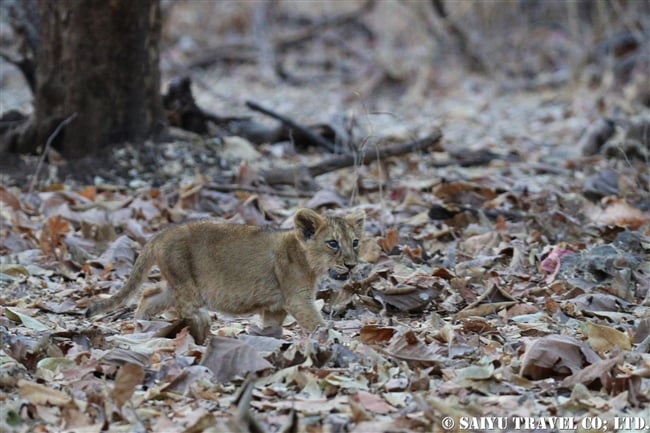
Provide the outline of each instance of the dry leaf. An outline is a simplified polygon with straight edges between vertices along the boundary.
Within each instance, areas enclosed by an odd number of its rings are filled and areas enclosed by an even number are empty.
[[[644,212],[637,208],[632,206],[622,199],[615,198],[611,198],[607,201],[605,209],[590,217],[596,223],[630,228],[632,230],[639,229],[642,225],[650,223],[650,212],[646,211]]]
[[[393,229],[389,229],[386,233],[385,237],[376,241],[382,249],[386,254],[390,254],[398,245],[398,239],[397,230]]]
[[[44,226],[39,239],[41,248],[44,253],[48,255],[55,255],[57,249],[63,246],[62,241],[64,237],[71,229],[69,222],[58,215],[56,215],[48,218]]]
[[[387,414],[392,412],[396,410],[393,406],[389,405],[384,399],[378,396],[365,391],[360,391],[351,397],[353,400],[359,404],[366,410],[374,413],[381,414]]]
[[[560,335],[551,335],[535,340],[526,350],[521,362],[521,376],[527,377],[536,380],[552,377],[565,377],[576,373],[581,370],[587,365],[598,362],[602,359],[586,344],[568,336]]]
[[[178,376],[174,377],[172,381],[160,390],[164,392],[174,391],[183,394],[190,386],[193,383],[200,380],[208,380],[213,377],[213,373],[207,367],[199,365],[192,365],[182,370]]]
[[[264,359],[255,348],[238,339],[214,336],[210,340],[200,364],[207,367],[214,373],[216,380],[223,383],[228,381],[237,376],[244,376],[248,373],[268,369],[274,366]]]
[[[395,335],[390,344],[384,351],[386,353],[398,359],[413,362],[425,366],[439,366],[444,364],[445,359],[437,353],[440,348],[432,345],[427,345],[418,338],[412,330],[409,330],[404,333]]]
[[[27,400],[34,405],[44,405],[65,406],[72,402],[72,398],[64,392],[56,390],[44,385],[22,379],[18,381],[19,393],[20,397]]]
[[[126,236],[122,235],[113,241],[99,258],[89,261],[89,263],[98,264],[105,268],[112,267],[119,276],[128,276],[132,269],[135,256],[134,245],[133,241]]]
[[[27,311],[17,308],[9,307],[5,307],[4,312],[5,316],[14,322],[21,323],[30,329],[37,331],[45,331],[51,328],[30,316]]]
[[[396,331],[396,329],[394,328],[375,326],[377,325],[366,325],[361,328],[359,337],[362,342],[366,344],[380,344],[388,342],[392,338]]]
[[[605,352],[613,349],[617,347],[623,350],[631,350],[631,345],[630,338],[627,334],[607,326],[596,324],[589,321],[585,323],[587,329],[588,343],[596,352]]]
[[[137,386],[141,384],[144,378],[144,368],[138,364],[127,363],[118,370],[112,392],[112,396],[118,408],[121,408],[132,396]]]
[[[0,203],[11,208],[12,210],[17,211],[20,209],[20,202],[13,193],[7,190],[4,185],[0,185]]]
[[[580,383],[589,386],[594,380],[599,379],[604,383],[603,377],[611,375],[612,368],[622,361],[623,357],[624,356],[620,355],[611,359],[598,361],[567,377],[561,383],[563,387],[572,388],[575,384]]]

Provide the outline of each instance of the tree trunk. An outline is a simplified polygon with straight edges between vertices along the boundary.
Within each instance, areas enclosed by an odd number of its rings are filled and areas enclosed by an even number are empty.
[[[36,69],[35,117],[33,140],[22,140],[18,150],[22,152],[35,150],[46,142],[48,137],[60,122],[75,113],[76,117],[52,143],[66,158],[79,158],[105,148],[110,144],[127,141],[139,143],[149,136],[163,123],[163,113],[160,92],[159,47],[161,21],[159,0],[40,0],[39,7],[41,34]]]

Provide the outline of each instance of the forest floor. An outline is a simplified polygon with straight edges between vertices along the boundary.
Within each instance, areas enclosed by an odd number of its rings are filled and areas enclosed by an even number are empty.
[[[395,30],[370,41],[357,26],[331,31],[292,53],[277,53],[298,82],[279,78],[261,62],[220,61],[202,70],[180,67],[211,42],[199,16],[221,6],[232,27],[241,12],[235,6],[182,3],[168,19],[162,65],[166,80],[189,72],[198,106],[222,116],[250,116],[266,126],[276,124],[245,106],[252,100],[307,125],[318,124],[346,133],[356,152],[364,154],[442,131],[443,140],[429,149],[315,176],[309,192],[294,185],[267,186],[259,182],[260,172],[320,162],[332,156],[322,149],[302,149],[289,141],[258,145],[217,131],[209,138],[177,130],[167,142],[115,149],[110,159],[38,166],[38,158],[22,158],[20,170],[2,173],[0,203],[0,431],[47,432],[151,431],[156,432],[258,432],[581,431],[648,431],[650,420],[650,173],[647,142],[630,132],[650,111],[634,77],[623,84],[608,80],[606,67],[598,84],[584,77],[541,73],[530,79],[467,73],[460,62],[418,42],[417,32],[395,37],[409,23],[404,6],[383,4],[364,19],[367,26],[393,12]],[[300,206],[342,214],[362,209],[366,216],[361,272],[341,288],[324,281],[317,294],[328,328],[307,337],[290,317],[278,338],[258,334],[259,317],[213,316],[211,343],[198,346],[186,329],[169,329],[173,311],[151,321],[133,319],[134,304],[92,321],[83,315],[90,303],[122,287],[144,242],[169,224],[200,218],[286,228]],[[602,118],[616,118],[611,137],[600,144],[593,137]],[[21,92],[5,92],[3,103],[10,106]],[[145,288],[161,284],[159,273],[154,271]],[[234,30],[218,27],[221,36]]]

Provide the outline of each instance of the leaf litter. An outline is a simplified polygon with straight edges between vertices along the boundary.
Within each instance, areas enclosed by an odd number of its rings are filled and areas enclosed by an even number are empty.
[[[0,397],[2,430],[20,432],[91,431],[248,432],[297,431],[315,432],[440,431],[445,416],[599,416],[607,420],[623,416],[647,417],[650,398],[650,172],[646,159],[614,157],[580,134],[597,114],[598,102],[588,88],[577,86],[569,92],[551,87],[519,92],[477,77],[459,79],[452,68],[437,70],[436,105],[411,92],[395,108],[389,91],[378,86],[373,109],[387,108],[393,116],[366,113],[353,119],[366,134],[397,142],[430,132],[432,117],[446,136],[441,148],[317,176],[318,190],[304,198],[295,188],[268,191],[256,185],[256,174],[276,165],[290,166],[319,160],[321,152],[298,153],[285,143],[253,146],[241,137],[170,142],[160,146],[155,167],[147,166],[145,154],[129,147],[118,151],[122,166],[97,172],[94,183],[52,179],[41,189],[29,194],[10,178],[0,188],[1,217],[0,270]],[[172,223],[199,218],[286,228],[295,209],[302,206],[339,211],[362,209],[368,218],[361,253],[364,263],[343,288],[323,283],[317,296],[330,327],[306,337],[290,317],[280,329],[259,330],[257,318],[217,317],[208,344],[199,346],[170,311],[153,321],[134,321],[132,305],[91,322],[82,313],[95,297],[108,296],[124,284],[139,249],[154,234]],[[333,92],[322,91],[326,102],[313,100],[314,91],[288,87],[281,99],[276,89],[257,82],[250,88],[285,111],[328,121],[321,108],[340,109]],[[602,91],[611,111],[631,109],[619,92]],[[478,149],[491,158],[483,164],[464,166],[461,156]],[[239,81],[228,73],[217,89],[245,88],[245,67]],[[204,91],[200,104],[226,110],[225,100]],[[224,192],[214,186],[225,179],[252,188]],[[354,102],[355,87],[342,85],[340,99]],[[160,284],[161,276],[154,270],[145,286]],[[387,72],[397,67],[398,57],[385,58]],[[410,79],[396,72],[394,85]],[[437,164],[456,157],[460,164]]]

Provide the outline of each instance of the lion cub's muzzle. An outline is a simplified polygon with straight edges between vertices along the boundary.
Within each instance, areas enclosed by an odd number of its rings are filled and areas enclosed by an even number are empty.
[[[351,264],[345,263],[345,267],[342,267],[334,269],[329,269],[328,274],[330,278],[336,280],[340,281],[344,281],[348,280],[352,271],[356,265],[356,263]]]

